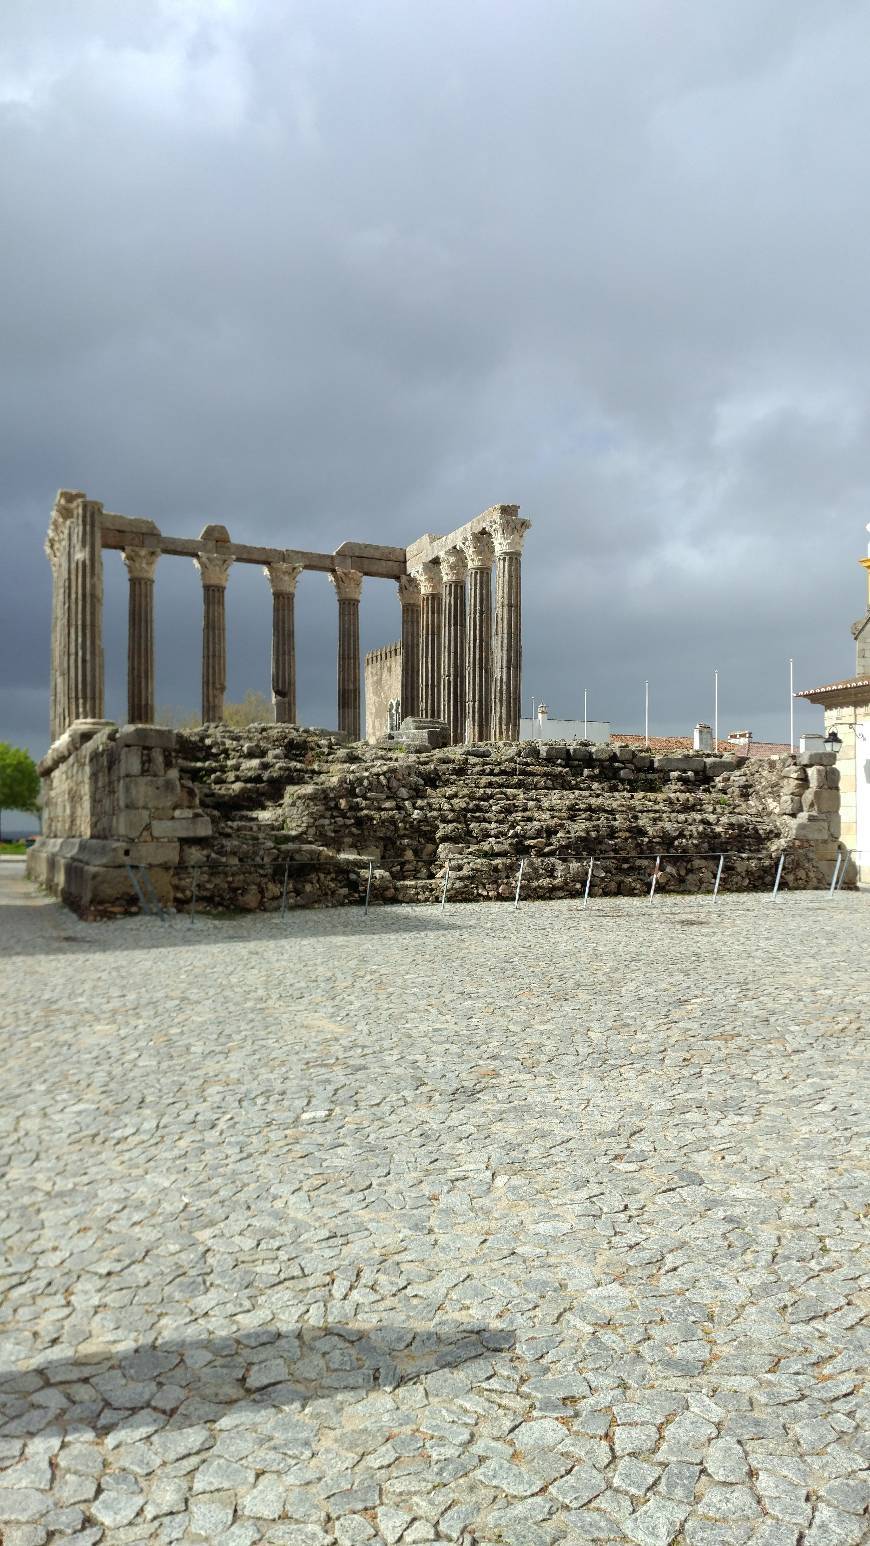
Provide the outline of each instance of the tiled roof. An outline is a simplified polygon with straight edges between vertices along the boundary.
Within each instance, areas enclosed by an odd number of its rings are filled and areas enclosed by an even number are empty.
[[[613,732],[610,738],[612,744],[623,744],[636,747],[644,747],[657,754],[679,753],[693,750],[693,740],[692,736],[650,737],[648,743],[642,734]],[[779,756],[788,754],[791,749],[788,743],[773,743],[750,740],[748,754],[752,758]],[[746,755],[745,743],[730,744],[726,737],[719,740],[719,753]]]
[[[817,687],[796,693],[795,697],[806,698],[824,692],[844,691],[861,688],[870,693],[870,678],[855,678]]]

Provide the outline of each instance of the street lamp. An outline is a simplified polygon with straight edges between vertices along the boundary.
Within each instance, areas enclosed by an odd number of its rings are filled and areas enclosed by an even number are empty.
[[[824,739],[824,745],[827,752],[836,756],[839,752],[843,743],[835,728],[832,727]]]

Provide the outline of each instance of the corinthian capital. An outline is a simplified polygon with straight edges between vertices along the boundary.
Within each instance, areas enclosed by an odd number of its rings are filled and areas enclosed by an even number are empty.
[[[414,575],[405,575],[400,578],[397,583],[399,598],[403,607],[408,605],[417,606],[421,605],[421,594],[419,580]]]
[[[487,531],[479,530],[466,533],[462,539],[462,547],[464,551],[469,569],[488,569],[492,566],[494,554],[494,546],[492,538]]]
[[[294,595],[298,578],[302,571],[302,566],[288,563],[274,562],[264,567],[263,572],[270,584],[272,595]]]
[[[452,583],[460,583],[465,580],[466,568],[466,562],[464,554],[460,547],[453,547],[442,553],[440,561],[443,580],[445,584]]]
[[[130,579],[153,580],[156,566],[160,553],[158,549],[135,547],[123,549],[123,558]]]
[[[192,560],[199,571],[203,586],[216,586],[224,589],[227,583],[229,571],[233,561],[233,557],[223,557],[209,553],[202,553]]]
[[[330,572],[329,579],[335,587],[339,601],[359,601],[364,577],[362,573],[351,569]]]
[[[511,553],[520,554],[525,536],[532,522],[518,516],[518,505],[499,505],[486,512],[487,528],[493,540],[496,557]]]
[[[443,588],[443,583],[440,565],[433,561],[426,561],[413,571],[414,576],[418,582],[422,596],[441,595]]]

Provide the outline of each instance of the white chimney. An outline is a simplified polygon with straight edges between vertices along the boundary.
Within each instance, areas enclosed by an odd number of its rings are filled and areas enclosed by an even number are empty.
[[[538,707],[538,718],[540,722],[546,721],[549,713],[547,703],[541,702]]]
[[[695,726],[693,734],[693,747],[696,752],[713,753],[713,737],[712,726],[700,723]]]

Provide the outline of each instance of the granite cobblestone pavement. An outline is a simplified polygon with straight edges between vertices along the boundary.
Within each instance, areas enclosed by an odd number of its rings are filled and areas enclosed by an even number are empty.
[[[2,888],[0,1335],[0,1533],[4,1546],[196,1543],[331,1546],[457,1542],[462,1546],[539,1546],[614,1541],[646,1546],[858,1546],[868,1539],[868,1102],[864,1042],[870,895],[697,898],[578,903],[488,904],[296,913],[289,916],[81,924],[4,866]]]

